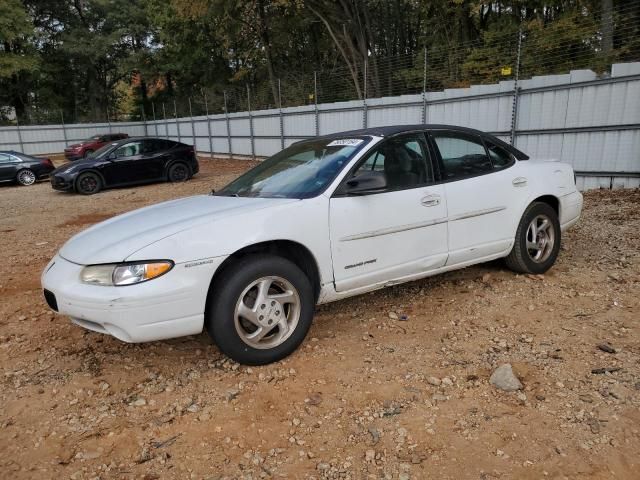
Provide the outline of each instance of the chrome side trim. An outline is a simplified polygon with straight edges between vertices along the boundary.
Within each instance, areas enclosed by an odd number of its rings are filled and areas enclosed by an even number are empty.
[[[440,224],[447,222],[447,218],[439,218],[429,221],[416,223],[394,227],[365,232],[344,237],[339,240],[342,242],[357,240],[380,236],[412,230]]]
[[[495,207],[481,210],[473,211],[466,213],[454,216],[449,218],[449,221],[456,221],[470,218],[489,214],[498,212],[504,210],[506,210],[507,206],[501,206],[499,207]]]

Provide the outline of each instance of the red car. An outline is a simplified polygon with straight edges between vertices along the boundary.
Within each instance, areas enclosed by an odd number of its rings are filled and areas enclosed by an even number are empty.
[[[128,138],[128,134],[120,133],[115,133],[111,134],[107,134],[95,135],[79,143],[68,146],[64,151],[66,159],[73,161],[82,158],[87,158],[92,153],[102,147],[107,143]]]

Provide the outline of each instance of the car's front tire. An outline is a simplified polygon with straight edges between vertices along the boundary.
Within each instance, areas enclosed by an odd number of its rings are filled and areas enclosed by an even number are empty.
[[[22,169],[17,173],[16,178],[17,181],[20,185],[27,186],[33,185],[36,181],[36,176],[32,170],[28,169]]]
[[[249,365],[263,365],[283,359],[294,351],[303,341],[311,325],[315,305],[312,285],[307,276],[291,261],[274,255],[254,254],[242,258],[225,269],[212,285],[205,323],[207,331],[221,351],[239,363]]]
[[[76,181],[76,191],[81,194],[86,195],[92,195],[98,193],[102,189],[103,185],[100,176],[95,173],[91,172],[87,172],[79,175]]]
[[[557,211],[548,204],[541,202],[534,202],[528,206],[523,215],[517,229],[514,246],[506,260],[506,264],[511,270],[521,273],[542,274],[552,267],[556,260],[559,252],[561,239],[561,231]]]
[[[83,158],[86,159],[90,157],[93,152],[93,150],[88,149],[87,151],[86,149],[83,155]]]

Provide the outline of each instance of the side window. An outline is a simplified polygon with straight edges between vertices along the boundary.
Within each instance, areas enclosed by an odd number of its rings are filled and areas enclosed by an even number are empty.
[[[365,159],[355,171],[354,175],[368,171],[380,171],[385,173],[389,190],[401,190],[429,184],[433,182],[433,176],[426,148],[419,136],[412,135],[385,141],[370,154]]]
[[[507,167],[513,163],[513,156],[505,149],[489,141],[485,140],[485,144],[489,153],[491,160],[494,169],[499,169]]]
[[[366,158],[365,162],[361,165],[358,168],[354,174],[362,173],[368,171],[384,171],[384,165],[385,157],[383,152],[379,150],[376,150]]]
[[[7,154],[1,153],[0,154],[0,164],[9,163],[11,163],[13,160],[11,156]]]
[[[115,150],[115,154],[116,158],[126,157],[139,155],[142,151],[142,147],[141,142],[132,142],[121,146]]]
[[[462,134],[455,132],[434,132],[433,137],[440,154],[442,160],[443,180],[451,180],[474,176],[486,173],[493,171],[492,163],[486,152],[485,148],[481,140],[475,136]]]

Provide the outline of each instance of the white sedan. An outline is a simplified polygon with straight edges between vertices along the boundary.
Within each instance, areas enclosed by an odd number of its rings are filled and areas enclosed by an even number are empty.
[[[541,274],[553,266],[560,249],[561,232],[579,220],[583,196],[577,191],[572,166],[554,161],[535,160],[491,135],[465,128],[440,125],[382,127],[334,134],[298,142],[258,165],[215,194],[178,199],[123,214],[89,228],[68,240],[41,275],[45,298],[52,309],[70,317],[74,323],[94,331],[110,334],[126,342],[144,342],[200,333],[205,327],[222,352],[244,364],[264,364],[282,359],[298,347],[309,330],[316,305],[502,257],[513,271]]]

